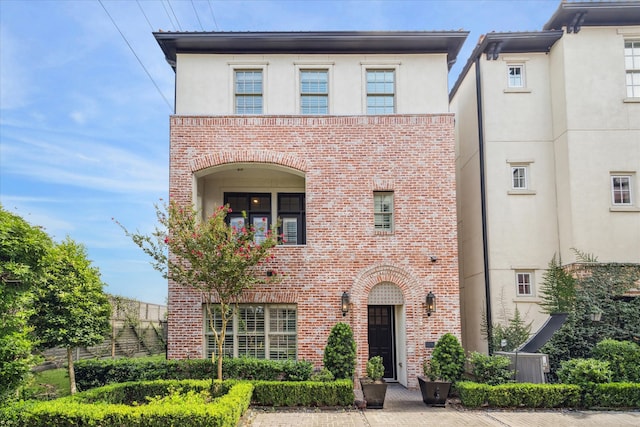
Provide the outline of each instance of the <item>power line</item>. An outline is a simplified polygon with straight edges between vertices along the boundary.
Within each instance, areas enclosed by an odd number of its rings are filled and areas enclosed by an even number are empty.
[[[170,15],[169,12],[166,7],[164,0],[162,0],[161,3],[164,10],[169,20],[172,27],[172,30],[176,31],[176,26],[173,21],[173,20]]]
[[[198,12],[196,8],[193,0],[191,0],[191,4],[196,16],[200,26],[201,30],[204,31],[204,28],[200,19]]]
[[[209,7],[213,20],[215,27],[216,30],[220,30],[219,29],[214,13],[213,8],[211,2],[211,0],[208,0],[208,3]]]
[[[182,31],[182,29],[179,21],[175,12],[172,7],[171,2],[170,0],[167,0],[167,3],[176,21],[178,30],[181,31]]]
[[[102,0],[98,0],[98,1],[111,21],[114,26],[120,34],[123,39],[151,81],[172,112],[173,108],[171,104],[162,92],[149,72],[142,62],[129,42],[123,33],[120,29],[111,15],[103,4]]]
[[[139,0],[136,0],[137,4],[138,4],[139,8],[153,33],[154,29],[148,18],[143,9]]]

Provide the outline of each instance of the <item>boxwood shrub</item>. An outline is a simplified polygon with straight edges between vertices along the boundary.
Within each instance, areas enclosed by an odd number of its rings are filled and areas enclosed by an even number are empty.
[[[99,426],[134,426],[156,427],[173,426],[198,427],[203,425],[224,427],[236,426],[249,405],[253,388],[251,382],[238,382],[234,381],[223,383],[207,380],[195,381],[166,381],[162,381],[116,384],[51,401],[39,402],[24,408],[21,412],[3,424],[7,426],[26,427]],[[149,401],[145,396],[154,396],[154,393],[160,393]],[[208,401],[201,395],[204,391],[209,397]]]
[[[94,359],[77,361],[75,368],[77,385],[79,390],[84,390],[109,384],[136,381],[167,379],[211,379],[217,376],[215,363],[208,359],[174,360],[155,359],[136,359],[123,358],[119,359]],[[223,363],[224,379],[264,380],[271,381],[306,381],[310,379],[313,368],[312,362],[287,360],[281,361],[247,358],[224,358]]]
[[[575,385],[555,384],[510,383],[493,386],[469,382],[461,382],[457,384],[461,401],[464,406],[475,407],[485,406],[506,408],[507,407],[545,408],[568,407],[575,407],[579,405],[580,399],[580,387]]]
[[[585,393],[584,400],[585,406],[592,408],[640,408],[640,383],[635,383],[622,382],[618,383],[607,383],[594,385],[591,389],[589,393]]]
[[[316,382],[312,381],[296,382],[266,381],[257,381],[253,383],[255,387],[252,399],[252,404],[260,406],[313,406],[317,407],[330,406],[351,406],[354,402],[353,382],[350,380],[343,379],[330,382]]]

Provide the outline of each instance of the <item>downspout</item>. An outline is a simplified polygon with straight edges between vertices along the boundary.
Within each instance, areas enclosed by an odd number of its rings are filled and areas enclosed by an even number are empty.
[[[475,59],[476,90],[477,110],[480,171],[480,185],[481,207],[482,234],[483,254],[483,261],[485,288],[487,333],[488,347],[488,351],[489,355],[493,354],[493,334],[491,302],[488,244],[486,197],[484,142],[483,115],[481,82],[480,69],[480,59],[481,53]]]

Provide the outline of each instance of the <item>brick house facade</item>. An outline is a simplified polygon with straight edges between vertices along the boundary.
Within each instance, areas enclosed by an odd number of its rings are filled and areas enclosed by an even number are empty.
[[[285,220],[293,240],[274,249],[275,259],[265,268],[283,275],[277,284],[259,286],[243,293],[240,317],[231,328],[227,350],[230,354],[274,358],[292,357],[308,360],[320,368],[330,328],[344,320],[352,326],[357,344],[357,376],[363,376],[367,358],[380,353],[385,360],[385,377],[416,388],[423,360],[431,354],[425,343],[437,341],[447,331],[461,337],[459,296],[454,143],[454,115],[447,113],[446,74],[467,34],[463,32],[436,33],[266,33],[247,41],[248,33],[170,33],[154,34],[176,72],[176,114],[170,118],[170,196],[180,204],[193,204],[206,215],[222,203],[248,209],[249,221]],[[206,358],[212,347],[205,323],[202,296],[169,282],[168,358]],[[299,75],[308,68],[330,76],[331,83],[326,85],[325,114],[302,115]],[[360,79],[368,79],[369,70],[383,70],[393,77],[393,114],[367,114],[369,87]],[[259,70],[261,114],[237,114],[239,71]],[[412,87],[426,75],[444,87],[429,93]],[[436,312],[427,316],[425,298],[430,291],[436,296]],[[339,87],[348,80],[356,101],[340,101],[351,93]],[[341,295],[348,293],[350,302],[347,314],[341,311]]]

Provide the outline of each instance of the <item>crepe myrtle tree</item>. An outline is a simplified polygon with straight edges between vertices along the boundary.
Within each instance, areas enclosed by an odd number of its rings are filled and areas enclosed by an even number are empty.
[[[232,319],[243,291],[257,284],[277,281],[279,276],[275,275],[268,276],[261,271],[265,263],[274,258],[271,249],[278,244],[278,235],[271,230],[256,229],[252,226],[233,226],[226,221],[227,215],[233,211],[228,205],[218,207],[212,214],[204,218],[192,206],[186,207],[172,201],[167,205],[155,205],[158,224],[150,235],[129,232],[122,224],[118,223],[137,246],[152,258],[151,264],[166,278],[183,287],[194,289],[202,295],[207,313],[210,330],[213,332],[217,349],[212,355],[212,362],[217,359],[217,378],[222,379],[222,359],[227,326]],[[246,224],[246,213],[243,212],[244,223]]]

